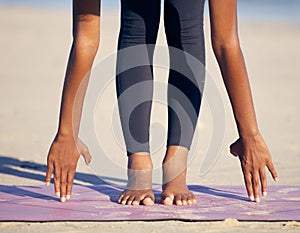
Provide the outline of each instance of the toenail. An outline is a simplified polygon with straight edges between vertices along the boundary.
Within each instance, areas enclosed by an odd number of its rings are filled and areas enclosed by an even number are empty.
[[[267,192],[265,190],[263,193],[264,198],[265,197],[267,196]]]
[[[133,200],[132,205],[138,205],[140,204],[136,201],[134,201]]]

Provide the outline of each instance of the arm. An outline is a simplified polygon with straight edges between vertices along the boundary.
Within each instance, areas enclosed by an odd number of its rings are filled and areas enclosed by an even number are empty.
[[[54,169],[54,184],[56,195],[60,197],[62,202],[70,198],[75,171],[80,154],[83,155],[87,164],[90,162],[91,157],[87,148],[78,137],[78,134],[84,98],[88,83],[89,75],[97,51],[100,38],[100,0],[91,0],[87,2],[82,0],[73,0],[73,42],[69,58],[64,84],[62,96],[59,122],[58,131],[49,151],[47,162],[46,184],[49,185],[52,173]]]
[[[209,3],[211,27],[212,46],[222,74],[223,80],[227,90],[232,107],[240,139],[231,145],[231,153],[239,156],[241,163],[245,183],[249,198],[258,202],[260,199],[260,183],[263,195],[267,195],[267,183],[266,179],[265,166],[267,166],[273,177],[277,181],[277,174],[272,162],[270,153],[259,131],[257,124],[247,72],[243,56],[239,42],[237,24],[237,4],[236,0],[210,0]]]

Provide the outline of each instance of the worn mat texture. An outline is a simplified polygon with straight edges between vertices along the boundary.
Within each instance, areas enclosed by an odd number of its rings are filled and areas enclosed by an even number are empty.
[[[197,205],[189,206],[165,206],[159,203],[160,188],[153,188],[156,196],[156,201],[155,205],[150,207],[142,206],[125,206],[121,205],[116,202],[121,190],[110,185],[86,186],[75,185],[73,189],[72,199],[64,203],[60,203],[58,198],[53,196],[53,186],[48,187],[42,186],[6,186],[0,185],[0,221],[106,221],[157,220],[176,220],[199,221],[222,220],[229,218],[234,218],[239,220],[256,221],[276,221],[289,220],[300,221],[300,186],[270,186],[268,196],[262,199],[259,204],[248,201],[244,186],[214,186],[208,187],[197,185],[193,185],[189,186],[190,190],[194,192],[198,201]]]

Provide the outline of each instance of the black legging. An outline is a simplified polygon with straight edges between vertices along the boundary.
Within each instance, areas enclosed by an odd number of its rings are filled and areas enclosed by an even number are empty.
[[[117,71],[116,84],[119,110],[122,128],[128,155],[133,153],[142,152],[150,152],[149,143],[149,131],[151,110],[153,91],[153,74],[152,63],[154,48],[156,42],[159,25],[161,0],[121,0],[121,26],[118,44],[118,50],[132,48],[131,52],[118,53],[117,62]],[[164,22],[167,41],[169,48],[174,47],[175,50],[169,49],[170,59],[170,67],[168,85],[168,135],[167,146],[174,145],[182,146],[190,149],[191,144],[197,121],[201,102],[202,90],[201,84],[204,84],[205,74],[205,50],[203,28],[203,18],[204,4],[205,0],[165,0],[164,5]],[[203,66],[198,68],[196,73],[191,67],[191,63],[184,52],[189,54],[196,58]],[[140,65],[126,70],[127,63],[134,60],[139,61],[147,61]],[[138,46],[134,50],[132,46]],[[179,50],[183,52],[178,54]]]

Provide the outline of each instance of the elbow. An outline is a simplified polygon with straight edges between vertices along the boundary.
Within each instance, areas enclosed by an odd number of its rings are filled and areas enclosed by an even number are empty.
[[[100,41],[100,36],[95,37],[87,36],[81,36],[74,38],[73,45],[76,53],[78,54],[82,54],[82,55],[95,57],[96,53],[97,53]]]
[[[222,58],[225,55],[231,53],[239,52],[240,50],[240,45],[239,40],[237,35],[234,35],[225,37],[216,36],[212,36],[212,45],[213,51],[215,55],[218,60]]]

